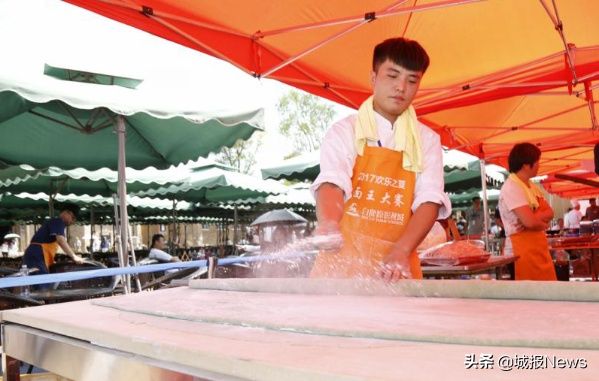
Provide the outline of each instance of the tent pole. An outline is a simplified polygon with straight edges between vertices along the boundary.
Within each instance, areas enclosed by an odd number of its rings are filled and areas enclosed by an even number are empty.
[[[485,248],[488,252],[489,248],[489,240],[488,236],[489,226],[489,219],[488,200],[487,189],[485,159],[480,159],[481,184],[482,186],[483,214],[484,218],[483,231],[483,237],[485,244]]]
[[[126,133],[126,126],[123,116],[117,114],[118,155],[118,192],[119,200],[120,222],[120,244],[124,261],[125,262],[120,264],[124,267],[129,267],[128,254],[129,235],[128,228],[129,223],[127,209],[126,171],[126,151],[125,147]],[[130,275],[126,275],[126,285],[127,289],[131,290],[130,279]]]

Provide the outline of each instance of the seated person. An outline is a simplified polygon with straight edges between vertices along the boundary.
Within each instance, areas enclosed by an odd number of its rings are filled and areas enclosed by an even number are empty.
[[[156,234],[152,236],[152,241],[151,248],[149,254],[149,258],[158,260],[160,262],[178,262],[181,260],[177,256],[173,256],[162,250],[166,247],[165,238],[162,234]]]

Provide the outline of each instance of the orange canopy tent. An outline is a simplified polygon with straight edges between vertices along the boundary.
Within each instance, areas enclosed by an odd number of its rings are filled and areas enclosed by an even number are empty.
[[[65,0],[71,3],[178,43],[220,58],[257,77],[276,79],[312,93],[355,108],[370,94],[369,74],[373,47],[386,38],[403,36],[419,41],[431,55],[431,65],[424,78],[415,104],[419,115],[441,134],[444,144],[502,164],[512,144],[521,141],[538,142],[543,152],[542,173],[550,174],[577,167],[579,161],[591,157],[590,145],[597,141],[594,107],[599,80],[599,0],[372,0],[368,1],[322,0],[283,1],[273,0]]]
[[[440,133],[445,145],[465,151],[492,162],[507,167],[507,157],[514,144],[527,141],[536,144],[542,151],[539,175],[552,175],[543,183],[548,191],[567,197],[586,196],[599,193],[599,189],[590,182],[574,183],[562,178],[558,180],[562,185],[556,185],[556,174],[571,176],[585,175],[593,171],[592,165],[594,145],[599,141],[599,133],[595,111],[599,92],[599,47],[585,48],[580,49],[571,47],[575,62],[573,73],[564,69],[564,54],[555,54],[500,73],[470,80],[471,86],[467,86],[458,93],[450,92],[418,99],[422,118]],[[505,93],[524,91],[523,95],[505,97]],[[527,79],[518,83],[517,79],[524,75]],[[529,92],[535,88],[538,92]]]

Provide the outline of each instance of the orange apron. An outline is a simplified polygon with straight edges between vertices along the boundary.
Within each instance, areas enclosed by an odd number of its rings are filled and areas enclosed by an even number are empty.
[[[345,204],[343,216],[340,223],[340,229],[345,243],[339,253],[321,252],[316,259],[310,277],[347,278],[375,277],[383,260],[390,252],[395,242],[401,237],[412,215],[411,208],[413,200],[416,174],[403,168],[403,153],[386,148],[366,146],[362,156],[357,156],[352,175],[352,194]],[[418,279],[423,278],[417,253],[413,252],[410,256],[411,277]]]
[[[520,257],[515,263],[515,280],[557,280],[555,269],[549,250],[548,242],[544,231],[526,231],[515,233],[509,237],[512,243],[513,253]]]
[[[29,243],[32,245],[36,245],[41,246],[45,263],[48,270],[49,270],[51,265],[54,264],[54,258],[58,249],[58,244],[55,240],[55,242],[47,243],[39,243],[33,242]]]

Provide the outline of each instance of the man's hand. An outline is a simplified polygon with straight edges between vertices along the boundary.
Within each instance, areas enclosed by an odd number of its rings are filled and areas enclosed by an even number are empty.
[[[74,254],[71,258],[75,263],[80,264],[84,263],[85,261],[81,256]]]
[[[339,223],[330,220],[321,222],[314,231],[312,237],[308,238],[309,242],[319,250],[328,251],[339,251],[343,245],[343,238],[340,231]]]
[[[394,282],[403,279],[408,279],[412,278],[410,262],[410,252],[405,251],[405,246],[401,246],[396,243],[389,254],[385,257],[381,266],[377,274],[386,282]]]

